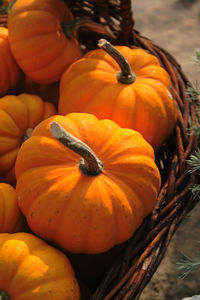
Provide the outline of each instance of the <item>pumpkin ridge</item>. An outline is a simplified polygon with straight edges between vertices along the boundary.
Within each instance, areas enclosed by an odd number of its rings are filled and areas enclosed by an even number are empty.
[[[119,188],[124,195],[126,194],[123,190],[128,188],[128,190],[132,192],[131,193],[134,198],[134,203],[136,198],[138,200],[137,203],[139,204],[140,208],[140,214],[142,208],[142,216],[140,216],[140,220],[136,218],[138,214],[138,211],[135,211],[135,208],[133,204],[133,200],[132,202],[129,196],[128,198],[126,195],[126,202],[128,203],[129,207],[131,210],[131,214],[134,215],[133,222],[133,224],[131,224],[135,227],[132,230],[132,234],[134,233],[141,224],[141,220],[145,219],[144,218],[145,213],[144,204],[140,199],[133,189],[132,187],[122,180],[117,176],[108,172],[110,173],[105,175],[108,179],[110,179],[103,183],[109,186],[109,189],[112,189],[115,195],[115,190],[111,184],[108,183],[111,181],[113,181]],[[112,199],[111,198],[112,207],[114,210],[115,216],[114,216],[116,224],[118,229],[114,232],[117,234],[120,230],[120,221],[118,220],[116,211],[117,211],[116,205],[114,200]],[[124,242],[126,240],[120,240],[121,237],[118,237],[117,244]]]
[[[94,113],[99,119],[111,119],[117,123],[117,124],[123,128],[133,128],[133,120],[136,120],[132,117],[136,112],[136,108],[133,108],[133,101],[136,107],[138,101],[130,97],[122,97],[122,94],[126,93],[130,95],[130,91],[134,95],[133,88],[129,85],[119,84],[114,82],[112,85],[107,85],[103,88],[97,93],[95,95],[89,102],[84,112]],[[115,88],[115,92],[112,93],[110,92]],[[108,94],[107,98],[103,96]],[[128,102],[130,98],[131,103]],[[117,105],[119,101],[120,105]],[[103,107],[103,109],[100,108]],[[115,86],[116,84],[116,89]]]
[[[141,132],[140,123],[144,128],[144,123],[138,122],[137,119],[140,118],[141,120],[141,115],[140,111],[144,106],[143,101],[145,104],[145,108],[147,108],[148,103],[150,108],[152,105],[152,99],[154,99],[154,104],[155,106],[159,106],[159,110],[162,114],[162,120],[166,123],[163,125],[166,125],[167,120],[166,119],[166,115],[167,115],[164,103],[158,98],[157,91],[154,87],[148,84],[143,83],[145,82],[139,83],[135,83],[135,86],[133,88],[137,98],[138,98],[137,105],[137,110],[135,113],[136,118],[135,119],[135,124],[139,124],[139,127],[138,125],[133,129],[140,132]],[[143,135],[147,142],[151,144],[151,145],[154,144],[154,149],[158,148],[157,147],[157,143],[156,140],[163,136],[163,141],[165,136],[165,135],[168,131],[168,127],[167,129],[166,126],[161,126],[159,123],[160,127],[159,131],[157,131],[157,124],[158,124],[154,119],[156,115],[156,109],[154,112],[151,108],[151,112],[146,110],[146,114],[148,118],[149,119],[153,120],[148,127],[148,137],[146,132],[144,131],[143,130]],[[140,87],[140,83],[143,87],[142,91],[146,87],[149,93],[150,90],[151,92],[151,97],[150,97],[148,92],[148,97],[144,96],[141,91]],[[152,125],[151,132],[150,129],[150,125]],[[160,84],[164,87],[164,86],[161,82]],[[163,118],[164,115],[165,118]],[[156,130],[153,129],[155,128]],[[159,137],[158,135],[159,132]]]
[[[66,174],[65,169],[66,168],[62,167],[62,174],[53,178],[49,182],[40,187],[40,195],[37,197],[33,197],[29,199],[29,201],[28,206],[26,202],[26,208],[24,208],[24,205],[20,203],[21,199],[20,200],[20,195],[18,192],[18,203],[23,213],[27,215],[27,220],[28,220],[31,214],[35,209],[33,208],[38,205],[37,204],[46,194],[51,193],[51,190],[55,190],[54,191],[58,189],[58,186],[63,186],[64,184],[63,183],[66,179]],[[34,168],[35,173],[40,172],[41,176],[43,176],[43,174],[46,170],[50,169],[50,171],[53,171],[56,165],[54,166],[47,166],[39,168]],[[23,182],[24,177],[28,176],[29,172],[29,170],[28,170],[23,173],[22,179],[21,176],[18,180],[17,191],[21,179]],[[52,237],[56,236],[56,232],[52,231],[52,236],[51,234],[50,240],[54,240]],[[79,166],[75,167],[73,165],[72,169],[71,174],[73,170],[75,170],[75,174],[78,167]],[[63,212],[64,212],[69,203],[67,202],[64,207]],[[33,184],[38,183],[36,182],[38,181],[33,178]],[[40,169],[44,168],[43,173],[39,170]],[[76,174],[73,176],[77,176]]]
[[[157,185],[158,186],[160,182],[157,181],[157,184],[155,184],[156,178],[156,174],[151,172],[152,170],[151,166],[149,166],[149,175],[151,175],[154,179],[153,178],[154,185],[147,183],[147,175],[144,180],[143,177],[144,176],[136,174],[137,178],[137,182],[133,181],[126,173],[125,175],[123,174],[121,175],[119,171],[115,170],[109,170],[110,173],[115,177],[119,179],[123,182],[126,181],[127,186],[128,186],[135,192],[136,190],[136,194],[139,195],[138,199],[147,199],[148,197],[148,195],[144,198],[143,185],[144,184],[146,184],[151,191],[154,190],[155,194],[157,194],[157,190],[154,186],[155,185]],[[142,205],[143,203],[144,211],[144,215],[147,216],[151,210],[150,211],[149,207],[147,211],[147,205],[145,201],[141,201]],[[155,206],[156,200],[155,198],[154,205],[152,206]],[[149,161],[151,160],[150,158]],[[152,188],[153,185],[153,189]]]
[[[2,155],[1,156],[0,162],[1,160],[4,164],[6,161],[6,164],[4,165],[1,164],[0,176],[2,177],[9,172],[14,168],[15,160],[16,162],[16,157],[18,152],[18,148],[15,148],[6,153]],[[8,157],[9,159],[9,164],[8,161]],[[10,166],[10,165],[12,165],[11,169]],[[10,163],[11,161],[12,163],[12,164]],[[3,181],[4,183],[4,178]]]
[[[103,67],[99,69],[99,66],[98,59],[94,57],[95,58],[91,57],[87,58],[87,62],[88,60],[89,62],[86,67],[85,64],[86,57],[84,56],[77,61],[72,64],[74,65],[69,66],[69,67],[64,73],[62,76],[61,81],[63,81],[62,77],[66,78],[66,73],[67,75],[70,70],[70,76],[67,76],[67,80],[65,79],[64,78],[65,84],[64,86],[67,86],[69,82],[77,78],[78,78],[84,74],[88,76],[88,73],[101,71],[105,73],[110,75],[110,77],[113,77],[113,75],[111,72],[115,69],[112,67],[112,65],[110,70],[108,70],[104,68]],[[92,61],[92,65],[95,59],[98,65],[98,70],[95,69],[93,65],[91,69],[90,70],[89,66]],[[78,64],[78,70],[80,73],[80,68],[81,69],[82,71],[81,74],[77,74],[77,70],[76,67]],[[82,70],[81,67],[82,64],[84,68],[85,66],[85,70]],[[108,62],[101,61],[107,65],[108,65]],[[80,64],[80,67],[79,66]],[[62,85],[62,82],[61,83]]]
[[[55,244],[59,238],[60,234],[62,236],[65,223],[66,215],[68,215],[69,208],[70,210],[72,205],[73,208],[75,202],[80,202],[80,198],[78,200],[73,190],[71,189],[69,194],[67,195],[70,195],[70,199],[67,201],[63,200],[61,204],[62,207],[61,211],[60,208],[56,208],[56,212],[58,210],[60,211],[59,218],[59,226],[55,226],[51,229],[51,233],[50,235],[48,230],[48,235],[47,239]],[[77,171],[76,170],[72,180],[71,181],[75,182],[76,189],[79,185],[80,186],[82,191],[82,178],[86,176],[81,173],[77,173]],[[54,187],[56,191],[61,186],[63,186],[66,180],[66,176],[64,174],[61,178],[60,176],[58,181],[53,185],[50,187]],[[50,193],[47,191],[43,191],[38,198],[34,200],[34,206],[37,200],[37,203],[46,193]],[[62,237],[61,239],[60,245],[62,246]],[[55,240],[55,235],[57,238],[56,242]],[[87,230],[86,226],[85,228],[85,232]],[[75,168],[78,169],[78,166]],[[50,216],[53,217],[53,215]]]
[[[128,130],[129,130],[132,135],[134,131],[135,137],[135,138],[139,137],[142,141],[142,135],[138,132],[131,129],[124,128],[118,127],[110,138],[111,139],[104,144],[103,144],[100,150],[99,150],[101,157],[102,155],[102,160],[106,160],[107,162],[105,166],[103,167],[108,168],[110,165],[112,168],[112,162],[113,158],[115,160],[117,155],[118,156],[122,156],[124,152],[129,150],[130,148],[130,147],[128,147],[118,150],[118,148],[117,144],[119,140],[119,136],[124,132]],[[144,154],[149,155],[154,160],[154,156],[152,148],[145,140],[144,144],[139,146],[135,144],[131,148],[135,148],[134,149],[134,155],[139,156]],[[114,152],[108,151],[111,145],[116,144],[115,150],[117,150]],[[104,122],[104,118],[103,120],[99,120],[101,121]],[[104,156],[107,151],[106,157]],[[142,148],[142,152],[141,154],[141,150]]]
[[[81,103],[77,101],[74,102],[74,104],[69,101],[66,100],[62,105],[64,104],[66,108],[68,103],[70,107],[70,109],[67,109],[70,114],[72,111],[81,112],[84,110],[84,112],[86,112],[86,108],[88,104],[88,103],[91,99],[97,93],[101,91],[103,85],[103,88],[106,87],[107,83],[100,80],[99,82],[95,81],[99,84],[96,87],[95,85],[94,91],[92,88],[89,92],[93,94],[85,94],[82,98],[82,100],[85,102]],[[82,86],[82,84],[83,79],[84,79],[88,80],[88,76],[87,72],[84,72],[84,73],[78,76],[74,79],[73,80],[74,83],[80,84],[80,81]],[[60,101],[59,99],[59,110],[61,110]],[[71,108],[73,104],[74,108],[72,110]],[[63,114],[65,115],[68,113],[66,112]],[[65,85],[67,90],[67,83],[66,85]],[[63,115],[61,111],[60,113]],[[63,88],[64,90],[65,88],[65,87]]]
[[[29,11],[45,12],[50,14],[57,18],[57,19],[65,21],[64,18],[66,18],[66,14],[69,19],[71,19],[72,18],[71,13],[69,10],[68,6],[62,1],[59,1],[59,6],[51,5],[51,3],[47,3],[47,5],[41,4],[43,5],[43,9],[41,10],[40,6],[37,5],[41,5],[40,1],[34,1],[34,4],[31,5],[31,4],[27,6],[26,4],[25,6],[19,5],[21,6],[16,8],[15,2],[13,5],[11,9],[11,12],[13,16],[17,16],[21,13]]]
[[[22,35],[18,36],[18,40],[16,37],[16,35],[12,35],[14,36],[14,40],[11,42],[13,43],[26,39],[30,36],[37,36],[41,34],[51,33],[55,32],[55,30],[56,28],[62,30],[61,26],[57,27],[56,26],[57,25],[60,23],[60,20],[50,12],[34,9],[28,9],[29,7],[27,6],[23,12],[17,13],[14,17],[12,13],[12,21],[10,21],[10,22],[14,23],[17,22],[18,19],[25,19],[30,17],[28,14],[27,16],[27,12],[31,12],[30,16],[33,17],[34,17],[34,13],[36,13],[38,18],[38,14],[40,14],[39,20],[40,19],[44,18],[44,16],[50,16],[51,19],[54,20],[55,23],[55,27],[54,28],[46,26],[48,25],[48,23],[44,24],[46,25],[44,29],[43,27],[36,25],[39,27],[35,28],[32,28],[32,31],[26,32],[25,30],[23,33],[23,37]],[[8,30],[10,26],[9,22],[9,20],[8,18],[8,20]],[[33,12],[33,16],[32,14]],[[25,14],[25,18],[24,16]]]
[[[120,227],[119,222],[117,216],[117,209],[115,203],[116,202],[112,199],[110,199],[110,201],[112,208],[113,212],[112,216],[114,219],[114,223],[115,223],[112,229],[113,230],[115,231],[112,234],[114,242],[114,244],[113,246],[120,243],[119,238],[119,236],[117,239],[117,234],[119,230]],[[102,181],[103,181],[105,186],[110,187],[108,188],[114,192],[115,192],[115,188],[114,190],[111,183],[110,185],[106,179],[105,181],[105,177],[109,178],[110,181],[110,176],[107,175],[109,174],[104,174],[104,176],[102,176]],[[104,189],[106,193],[108,193],[105,187]],[[116,179],[113,176],[114,180]]]
[[[26,117],[26,122],[27,120],[27,113],[28,113],[27,109],[27,105],[21,100],[20,95],[16,96],[17,95],[7,95],[0,99],[0,110],[2,110],[8,114],[15,124],[16,126],[20,131],[20,135],[17,136],[19,137],[23,132],[24,134],[24,129],[26,129],[27,124],[22,124],[26,126],[21,126],[21,116],[20,118],[17,113],[15,116],[15,112],[16,114],[18,104],[22,105],[23,108],[22,109],[25,116],[25,118],[23,117],[24,120]],[[10,106],[6,107],[5,103],[6,104],[7,103],[10,102]],[[10,111],[10,107],[12,108],[16,108],[16,110]],[[4,103],[2,106],[1,103]],[[26,123],[25,121],[24,123]]]
[[[107,53],[103,50],[102,49],[98,49],[98,53],[94,53],[96,52],[96,50],[92,50],[89,52],[85,54],[83,58],[87,58],[87,60],[90,59],[98,61],[100,60],[104,62],[108,65],[115,71],[117,72],[120,69],[118,65],[114,59]],[[117,47],[116,47],[117,49],[119,48]]]
[[[9,55],[4,52],[3,57],[3,61],[7,67],[6,69],[7,73],[7,77],[8,85],[12,91],[14,89],[16,85],[16,81],[15,77],[16,77],[16,73],[19,73],[20,73],[20,71],[15,59],[11,51],[11,47],[9,43],[8,34],[7,32],[7,36],[4,37],[4,41],[6,49],[9,54]],[[0,28],[0,30],[7,29],[5,28]],[[19,74],[17,76],[18,78],[19,76]],[[8,33],[8,28],[7,31]],[[1,40],[1,35],[0,38]]]
[[[19,268],[21,264],[26,258],[29,254],[30,253],[26,253],[26,254],[23,258],[23,260],[21,256],[20,258],[20,263],[19,261],[15,267],[15,271],[14,269],[13,271],[10,277],[11,277],[10,280],[9,284],[8,289],[9,290],[12,283],[12,282],[17,274]],[[0,248],[3,246],[4,242],[8,241],[7,240],[6,236],[5,237],[5,241],[2,242],[2,244],[0,244]],[[12,240],[12,238],[10,235],[10,239],[8,240]],[[7,233],[2,233],[6,235]],[[9,294],[9,293],[7,290],[6,292]],[[13,234],[9,234],[11,235]]]
[[[12,289],[12,285],[15,278],[18,274],[20,271],[21,266],[23,269],[23,264],[26,260],[28,255],[29,256],[37,256],[37,253],[43,251],[41,250],[46,248],[46,245],[41,245],[41,243],[39,247],[39,245],[35,247],[32,251],[27,253],[27,254],[24,258],[20,263],[17,268],[15,274],[12,279],[10,283],[9,289],[13,290]],[[15,288],[15,295],[16,297],[19,293],[20,295],[20,296],[25,294],[31,289],[35,288],[39,285],[38,284],[37,282],[33,282],[35,283],[29,286],[23,286],[21,287],[23,290]],[[47,284],[51,282],[52,281],[59,281],[63,279],[63,274],[58,274],[60,275],[59,277],[57,273],[56,275],[55,273],[55,277],[50,278],[52,279],[46,278],[46,277],[42,279],[42,282]],[[35,286],[36,284],[37,286]]]
[[[62,72],[59,70],[56,71],[53,76],[52,76],[51,72],[49,75],[45,80],[41,79],[40,78],[38,82],[42,84],[46,84],[46,81],[49,80],[49,83],[54,83],[52,82],[57,81],[61,78],[60,77],[66,69],[66,66],[63,65],[63,61],[68,61],[69,57],[72,59],[72,55],[73,57],[73,62],[71,61],[70,64],[71,64],[76,61],[77,59],[76,55],[78,54],[75,52],[79,52],[78,48],[75,44],[72,51],[71,49],[71,52],[67,51],[63,51],[62,54],[63,55],[57,56],[58,57],[54,60],[50,62],[52,63],[47,64],[43,69],[35,70],[34,72],[30,72],[30,76],[32,76],[33,80],[35,80],[34,78],[35,74],[37,74],[39,76],[41,75],[36,73],[48,73],[49,73],[49,68],[51,71],[51,68],[58,66],[58,65],[62,67]],[[66,49],[68,48],[66,44]],[[51,82],[50,80],[51,78]],[[67,53],[68,52],[70,53]]]
[[[23,135],[26,135],[26,132],[28,128],[34,129],[34,128],[42,119],[43,112],[44,108],[43,100],[38,96],[36,95],[32,95],[24,93],[22,93],[18,95],[18,99],[24,104],[25,104],[26,110],[27,119],[27,123],[26,128],[24,133],[23,131]],[[39,119],[38,117],[37,120],[34,120],[34,124],[31,116],[34,112],[35,114],[32,104],[35,102],[35,104],[37,99],[37,115],[39,115]],[[33,122],[32,123],[32,124],[29,123]],[[29,100],[30,98],[30,102]]]
[[[88,242],[92,235],[92,240],[94,240],[94,232],[92,232],[92,229],[93,219],[95,219],[94,208],[93,210],[94,206],[91,204],[89,205],[90,209],[87,208],[87,214],[85,218],[85,222],[86,222],[85,226],[81,227],[84,229],[84,235],[82,231],[81,233],[82,239],[81,244],[79,240],[78,244],[79,249],[83,249],[75,252],[77,253],[87,253],[88,249],[89,249],[93,246],[90,246],[91,243]],[[86,175],[82,175],[77,182],[76,186],[76,190],[79,189],[83,194],[88,191],[87,190],[87,186],[90,186],[93,181],[97,182],[99,185],[99,181],[98,177],[90,177],[90,183],[87,182],[84,186],[85,186],[84,192],[83,189],[83,184],[81,178],[82,178]],[[80,207],[79,203],[82,201],[78,198],[77,199],[76,193],[73,192],[69,202],[70,205],[66,208],[69,209],[73,208],[74,205],[77,205],[77,207]],[[69,212],[64,208],[67,206],[64,206],[62,217],[62,222],[60,228],[64,228],[65,221]],[[61,239],[59,242],[62,247],[62,230],[61,232]],[[104,188],[105,192],[107,191]],[[89,200],[93,202],[91,199]],[[72,252],[74,251],[72,248]]]
[[[139,48],[132,48],[128,46],[125,49],[126,53],[125,56],[126,58],[129,62],[135,73],[139,72],[137,71],[142,69],[145,68],[150,65],[152,66],[156,66],[160,67],[160,63],[157,57],[149,53],[148,54],[146,50]],[[117,49],[123,49],[123,53],[124,51],[124,50],[123,46],[117,46]],[[133,51],[134,50],[134,53]]]
[[[63,51],[63,49],[67,48],[67,45],[61,45],[63,46],[58,48],[58,47],[56,42],[52,43],[52,45],[49,45],[47,49],[46,46],[44,51],[44,49],[40,51],[43,54],[41,55],[47,57],[47,54],[49,54],[49,49],[51,49],[51,54],[52,56],[49,57],[49,55],[48,56],[48,61],[47,61],[41,66],[34,70],[34,72],[30,70],[30,67],[23,67],[23,69],[31,74],[37,73],[39,71],[47,67],[50,63],[51,62],[56,60],[60,55]],[[31,62],[30,56],[24,57],[22,57],[24,58],[18,59],[18,61],[19,65],[23,65],[26,64],[27,61],[29,66],[31,63]],[[34,38],[32,37],[29,39],[31,40]],[[13,43],[13,47],[15,44],[16,43]],[[33,60],[35,59],[33,55]],[[57,50],[57,52],[53,51],[56,50]],[[20,43],[22,42],[21,40]],[[42,33],[41,35],[43,35]],[[26,40],[28,40],[27,38]],[[45,34],[46,36],[46,33]],[[52,54],[53,52],[53,55]],[[41,58],[40,59],[41,61]]]
[[[9,42],[8,37],[8,29],[3,27],[0,28],[0,33],[1,47],[2,55],[1,60],[2,58],[2,63],[0,63],[2,69],[4,70],[1,70],[1,74],[3,74],[3,76],[1,76],[1,80],[0,89],[4,91],[4,93],[2,93],[2,95],[7,91],[13,90],[16,86],[17,79],[15,79],[19,77],[19,72],[18,67],[14,58],[11,51]],[[2,82],[3,78],[5,82]]]
[[[116,239],[117,232],[117,228],[114,226],[112,226],[112,237],[113,243],[112,241],[112,246],[115,245],[117,238]],[[91,217],[90,220],[88,228],[87,238],[86,241],[87,241],[92,238],[91,237],[89,233],[92,231],[90,230],[92,227],[93,221]],[[112,218],[114,215],[114,220],[115,224],[118,224],[116,220],[116,215],[115,211],[113,216],[112,214]],[[90,209],[90,215],[94,216],[93,217],[93,219],[95,219],[95,215],[92,211],[92,209]],[[101,193],[102,191],[103,184],[101,183],[99,184],[99,181],[97,181],[100,186],[101,188]],[[106,192],[107,195],[108,193],[108,192],[105,187],[104,190],[104,196]],[[113,205],[111,199],[109,199],[110,204],[111,203],[112,208],[113,210]],[[103,174],[102,173],[101,179],[103,179],[105,175]],[[89,245],[89,242],[87,242],[87,245]],[[104,180],[104,184],[105,186],[105,182]]]
[[[154,80],[158,82],[160,81],[164,86],[169,87],[172,85],[168,76],[167,78],[166,75],[167,75],[165,69],[161,68],[158,64],[158,66],[151,64],[153,65],[148,65],[144,67],[137,72],[137,75],[138,79],[143,80],[141,79],[150,80]],[[153,67],[153,71],[151,74],[151,70]],[[155,72],[155,69],[157,69],[157,72]],[[161,77],[162,75],[162,79]]]
[[[55,142],[59,147],[62,151],[62,153],[64,156],[62,155],[62,160],[58,161],[57,159],[53,157],[53,153],[49,160],[49,162],[45,161],[45,157],[44,155],[38,160],[35,159],[34,164],[34,169],[42,168],[46,167],[53,168],[61,166],[61,165],[65,167],[62,168],[68,167],[72,167],[77,166],[78,168],[78,164],[80,160],[80,156],[69,149],[69,151],[67,151],[66,147],[59,142],[55,140]],[[34,153],[32,153],[32,161],[29,160],[24,163],[23,168],[20,168],[20,170],[16,170],[18,178],[21,174],[21,173],[25,171],[26,172],[30,170],[28,169],[33,169],[32,165],[33,159],[38,157],[34,157]],[[33,132],[33,136],[31,136],[31,140],[27,140],[26,145],[23,145],[28,148],[26,149],[31,149],[32,143],[37,143],[38,148],[41,140],[41,136],[34,135],[34,130]],[[53,138],[46,137],[44,138],[51,141],[52,139]],[[19,151],[18,160],[22,158]],[[46,149],[44,148],[45,149],[41,149],[41,154]],[[47,148],[48,147],[49,143],[46,143]],[[33,149],[35,150],[35,146]],[[31,145],[28,144],[31,143]],[[38,172],[40,172],[39,169]]]
[[[81,244],[79,247],[83,249],[86,247],[83,245],[88,245],[88,241],[89,237],[90,226],[92,223],[91,218],[92,212],[91,208],[87,213],[86,220],[87,218],[87,226],[81,227],[83,228],[85,233],[84,236],[82,233],[82,239]],[[65,217],[68,213],[66,211],[70,209],[70,205],[73,205],[78,202],[79,204],[80,200],[78,198],[77,200],[76,193],[73,192],[75,191],[71,191],[71,197],[69,201],[67,206],[65,202],[65,204],[63,207],[62,215],[61,216],[62,222],[60,227],[63,227],[63,224],[65,224]],[[86,175],[82,174],[81,175],[77,181],[76,187],[78,190],[78,187],[82,186],[81,181],[82,183],[82,177]],[[91,181],[96,180],[96,177],[91,177]],[[81,205],[77,205],[78,207]],[[62,245],[62,240],[61,243]],[[56,232],[58,232],[57,230]],[[82,190],[82,187],[81,188]]]
[[[4,136],[1,134],[0,135],[2,137],[8,138],[6,139],[11,140],[16,140],[17,142],[17,144],[15,145],[11,145],[13,146],[8,149],[7,147],[7,149],[5,148],[3,152],[1,148],[0,155],[3,155],[11,151],[16,150],[16,148],[20,148],[20,145],[17,139],[12,137],[10,137],[6,136],[8,135]]]
[[[106,82],[102,81],[104,84],[104,86],[99,86],[99,90],[97,91],[96,92],[94,97],[90,97],[90,99],[88,99],[88,102],[84,109],[80,111],[82,111],[88,113],[93,113],[93,109],[90,108],[90,106],[93,106],[96,101],[97,98],[98,100],[99,94],[103,94],[107,92],[105,91],[110,89],[113,88],[114,85],[118,86],[117,81],[115,81],[108,86]],[[102,119],[102,117],[100,117],[98,113],[95,113],[95,115],[98,119]],[[124,87],[122,86],[118,89],[120,89],[119,94]],[[105,106],[103,109],[102,107],[102,112],[106,111],[105,110]],[[115,101],[115,97],[114,96],[112,100],[113,102]],[[110,109],[111,113],[113,110],[113,109],[111,106]],[[108,119],[108,118],[109,117],[105,118]],[[110,97],[109,95],[108,97]],[[111,86],[112,84],[112,87]],[[112,99],[112,96],[111,97]]]
[[[46,248],[46,245],[39,244],[41,245],[34,245],[33,249],[28,249],[29,251],[27,254],[19,264],[16,269],[16,271],[12,278],[8,289],[11,289],[12,291],[12,286],[16,276],[18,275],[18,272],[20,272],[20,268],[23,268],[23,263],[25,263],[27,258],[27,256],[36,256],[40,257],[40,255],[39,254],[43,251],[41,250]],[[33,282],[32,285],[26,286],[21,286],[21,287],[23,290],[15,288],[15,296],[17,296],[20,292],[20,295],[22,295],[26,293],[31,289],[38,286],[38,284],[37,282]],[[59,281],[63,279],[63,274],[58,274],[61,276],[57,276],[59,275],[55,273],[53,277],[52,274],[50,279],[46,277],[42,279],[42,281],[44,284],[48,284],[52,282],[53,281]],[[73,278],[73,274],[72,273],[70,277],[68,273],[68,278]],[[66,280],[65,278],[64,280]]]
[[[1,131],[3,128],[0,129],[0,135],[5,137],[9,137],[12,138],[17,139],[21,136],[22,132],[22,131],[17,125],[15,121],[12,116],[13,115],[8,114],[10,113],[0,108],[0,111],[4,111],[2,112],[6,114],[8,119],[10,119],[9,122],[10,122],[11,119],[12,124],[13,127],[13,123],[16,131],[16,128],[18,132],[17,135],[12,134],[9,130],[9,132],[7,131]]]

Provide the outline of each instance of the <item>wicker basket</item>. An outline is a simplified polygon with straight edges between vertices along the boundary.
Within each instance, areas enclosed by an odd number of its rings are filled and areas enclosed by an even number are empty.
[[[194,184],[197,179],[197,174],[188,172],[187,160],[197,145],[197,139],[192,132],[188,133],[198,120],[196,116],[197,112],[197,103],[186,92],[187,87],[192,85],[183,73],[180,66],[170,54],[134,29],[134,22],[130,0],[66,0],[75,17],[87,17],[96,22],[105,25],[113,34],[111,37],[105,36],[90,29],[84,28],[79,29],[78,36],[83,48],[86,51],[97,48],[97,43],[99,39],[104,37],[115,45],[119,44],[142,48],[157,56],[160,61],[162,66],[167,70],[170,76],[176,92],[176,100],[178,108],[178,122],[172,135],[165,144],[156,154],[156,162],[161,174],[162,180],[162,184],[158,199],[157,204],[152,214],[146,218],[142,225],[130,241],[124,244],[116,260],[105,276],[93,289],[90,300],[103,300],[113,299],[118,300],[139,299],[140,295],[159,265],[165,253],[171,239],[178,226],[186,214],[193,208],[197,201],[191,194],[190,187]],[[0,19],[2,25],[5,25],[6,16],[2,15]]]
[[[67,0],[67,3],[71,9],[75,17],[80,17],[84,16],[88,17],[94,21],[107,26],[114,34],[115,38],[111,37],[107,39],[116,45],[121,44],[145,49],[159,58],[162,66],[168,71],[176,91],[176,100],[178,107],[178,121],[173,134],[163,147],[156,154],[156,162],[162,177],[162,186],[158,198],[157,204],[153,212],[144,222],[132,239],[125,244],[123,250],[105,276],[95,289],[90,299],[95,300],[103,300],[113,299],[118,300],[139,299],[140,295],[161,262],[172,237],[185,215],[193,208],[197,200],[192,197],[190,187],[194,184],[197,179],[197,175],[188,172],[188,166],[186,161],[197,146],[197,139],[193,133],[187,134],[197,121],[197,107],[191,96],[186,93],[186,90],[191,84],[182,71],[180,66],[170,54],[134,29],[134,22],[132,9],[130,0]],[[85,47],[86,51],[97,48],[97,40],[103,36],[85,28],[79,31],[79,40]]]

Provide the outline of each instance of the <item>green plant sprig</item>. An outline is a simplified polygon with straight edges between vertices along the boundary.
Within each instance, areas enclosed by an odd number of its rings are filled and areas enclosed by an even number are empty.
[[[200,65],[200,49],[198,48],[196,48],[194,52],[194,55],[192,56],[192,60],[195,64]]]
[[[196,259],[192,259],[192,258],[184,254],[183,255],[183,259],[182,259],[178,262],[176,263],[177,265],[178,270],[181,270],[182,272],[181,276],[179,277],[183,279],[191,273],[189,272],[193,272],[192,271],[200,268],[200,261]]]
[[[200,148],[197,148],[197,149],[194,154],[192,154],[190,155],[190,159],[187,160],[187,163],[190,167],[189,171],[187,172],[192,173],[197,171],[200,172]]]

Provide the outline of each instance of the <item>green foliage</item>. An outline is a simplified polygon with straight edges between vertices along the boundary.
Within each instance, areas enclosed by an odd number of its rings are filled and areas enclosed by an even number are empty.
[[[191,191],[193,195],[193,199],[194,197],[196,199],[197,197],[200,201],[200,184],[196,184],[191,187]]]
[[[190,167],[189,172],[192,173],[197,171],[200,172],[200,148],[198,148],[195,152],[195,153],[190,155],[190,159],[187,160],[187,162]]]
[[[198,47],[196,50],[195,48],[194,56],[192,56],[192,59],[195,64],[197,64],[197,67],[199,65],[200,67],[200,50]]]
[[[197,118],[197,124],[191,128],[189,134],[191,134],[191,132],[195,133],[198,139],[198,146],[196,150],[193,154],[191,154],[189,160],[188,158],[187,163],[190,167],[188,172],[192,173],[196,172],[198,177],[200,174],[200,99],[199,101],[200,94],[200,90],[199,88],[189,87],[186,92],[186,93],[191,96],[188,98],[192,101],[196,101],[195,102],[197,106],[196,114]],[[183,254],[183,259],[182,259],[178,262],[177,263],[177,267],[182,273],[180,277],[184,278],[190,274],[190,272],[196,269],[200,269],[200,259],[194,259],[190,257],[185,254]],[[200,200],[200,184],[196,184],[191,187],[192,196],[197,200]],[[200,49],[196,49],[193,57],[192,58],[195,63],[199,66],[200,66]]]
[[[199,269],[200,267],[200,261],[197,259],[193,259],[190,257],[184,254],[183,253],[183,257],[178,263],[177,261],[177,266],[178,270],[181,270],[182,272],[181,276],[179,276],[183,279],[190,274],[190,272],[196,269]]]

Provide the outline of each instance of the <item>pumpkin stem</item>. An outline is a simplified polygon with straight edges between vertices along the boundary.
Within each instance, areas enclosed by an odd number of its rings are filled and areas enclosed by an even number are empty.
[[[84,143],[77,138],[72,135],[68,132],[59,124],[55,121],[54,121],[50,123],[50,131],[54,138],[55,138],[61,143],[67,147],[71,150],[82,156],[82,158],[80,162],[79,167],[82,172],[87,175],[91,175],[95,176],[100,174],[101,173],[103,169],[103,165],[102,163],[88,145]]]
[[[9,296],[8,296],[7,292],[1,290],[0,293],[0,300],[10,300]]]
[[[3,14],[9,14],[13,6],[17,0],[13,0],[8,3],[8,2],[4,0],[0,0],[0,15]]]
[[[74,38],[73,37],[75,32],[80,28],[88,28],[88,29],[93,31],[107,36],[113,38],[115,38],[115,36],[108,26],[105,26],[101,24],[97,23],[93,21],[89,18],[88,17],[84,17],[80,18],[78,17],[67,23],[67,24],[63,22],[61,24],[63,31],[68,39]]]
[[[118,81],[121,83],[126,84],[130,84],[134,82],[135,80],[135,75],[131,69],[130,65],[124,56],[110,43],[106,40],[104,39],[100,39],[98,42],[98,47],[106,51],[109,55],[113,57],[114,59],[118,64],[121,70],[118,72],[117,77]]]
[[[29,139],[32,134],[33,129],[32,128],[28,128],[26,131],[26,133],[22,136],[20,144],[21,145],[28,139]]]

